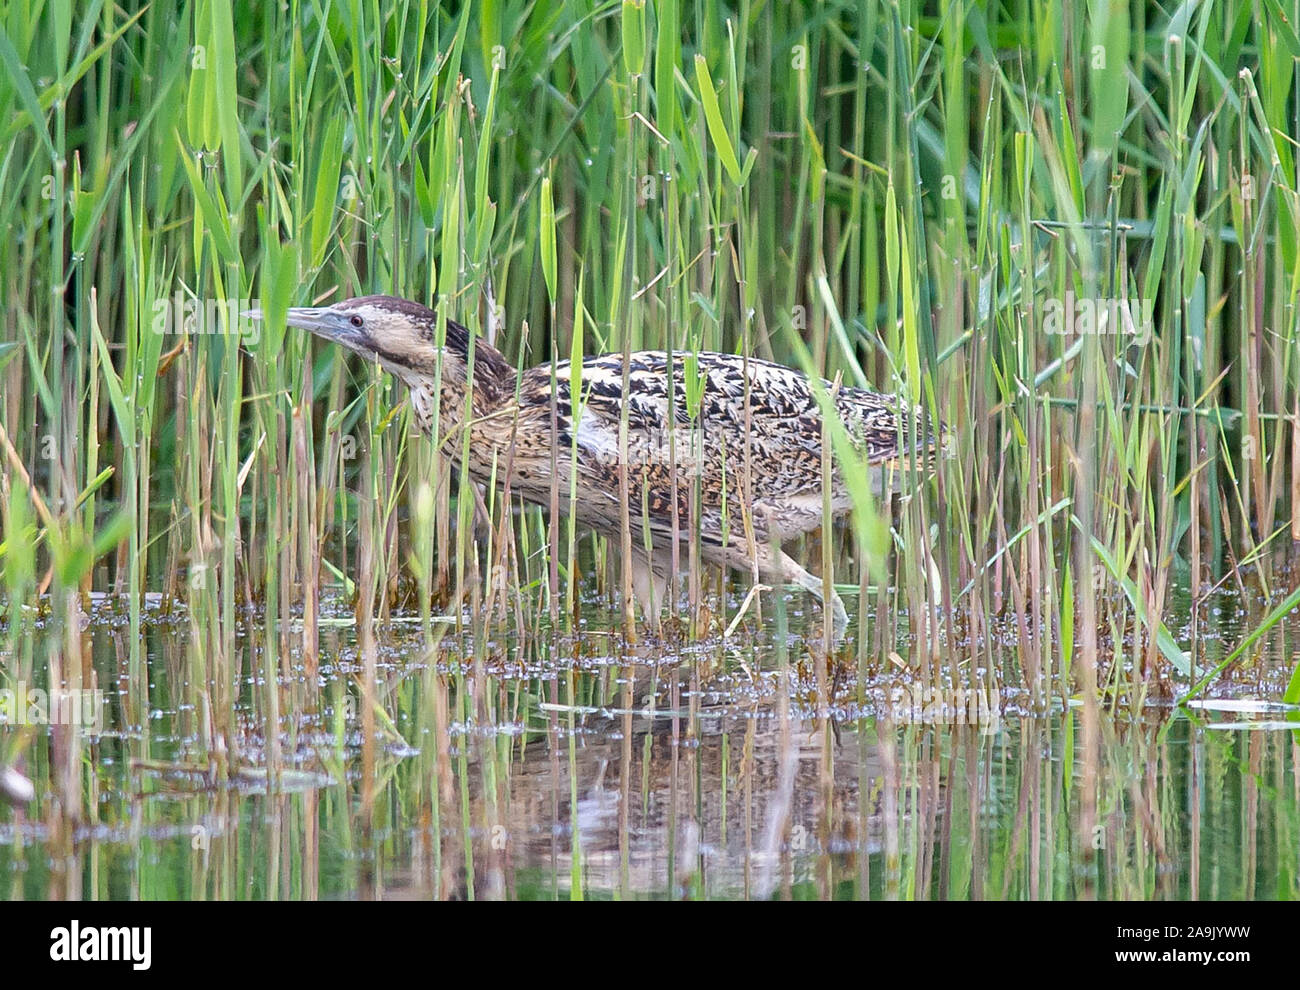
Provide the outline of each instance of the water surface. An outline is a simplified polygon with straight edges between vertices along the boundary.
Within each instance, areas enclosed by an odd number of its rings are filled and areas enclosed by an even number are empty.
[[[1253,711],[1286,680],[1285,627],[1218,687],[1229,711],[1117,699],[1102,713],[1097,761],[1084,759],[1082,708],[1072,703],[1027,715],[1020,688],[990,678],[977,703],[956,710],[952,686],[921,691],[909,662],[862,677],[852,642],[828,663],[790,600],[792,635],[781,641],[770,631],[680,648],[661,641],[626,647],[617,635],[596,630],[552,644],[475,643],[448,633],[430,651],[416,621],[381,628],[375,668],[374,747],[365,747],[364,661],[341,606],[326,615],[319,670],[312,678],[296,648],[268,653],[267,631],[254,624],[239,637],[237,711],[241,732],[225,739],[207,714],[213,696],[199,687],[210,659],[196,656],[186,621],[152,614],[144,640],[148,693],[134,688],[122,624],[93,611],[86,633],[94,680],[108,697],[99,731],[79,729],[76,766],[61,772],[59,730],[38,731],[21,765],[38,789],[26,811],[0,808],[0,881],[10,898],[799,898],[803,899],[1296,898],[1300,841],[1300,781],[1294,711]],[[1242,610],[1225,597],[1205,632],[1232,641]],[[263,731],[272,698],[284,715],[275,741]],[[81,784],[81,809],[65,807],[68,774]]]

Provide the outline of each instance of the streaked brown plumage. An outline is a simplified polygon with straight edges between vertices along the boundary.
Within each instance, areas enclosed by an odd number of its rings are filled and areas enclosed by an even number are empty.
[[[347,299],[330,307],[290,309],[287,322],[338,343],[383,366],[407,384],[417,420],[427,433],[437,429],[445,451],[478,481],[503,483],[508,466],[512,493],[545,506],[551,501],[553,440],[562,506],[567,507],[572,453],[576,442],[578,522],[617,538],[622,526],[620,423],[627,412],[626,455],[634,589],[648,619],[654,622],[666,595],[673,537],[687,541],[694,529],[689,512],[697,475],[700,553],[708,561],[793,584],[823,598],[823,584],[777,547],[781,541],[820,526],[823,518],[822,417],[816,394],[806,375],[770,362],[721,353],[673,356],[673,422],[670,429],[668,357],[665,352],[635,352],[626,363],[622,353],[584,358],[578,377],[579,397],[575,404],[570,362],[550,363],[519,372],[499,352],[455,322],[447,321],[440,376],[436,313],[419,304],[386,295]],[[901,406],[896,398],[860,389],[823,384],[852,440],[871,465],[883,466],[898,458]],[[852,508],[848,492],[837,468],[832,474],[831,509],[837,516]],[[829,603],[840,631],[847,624],[842,602],[833,594]],[[687,380],[693,371],[698,382],[695,416],[690,413]],[[464,420],[472,349],[472,415]],[[463,430],[469,429],[468,459],[462,465]]]

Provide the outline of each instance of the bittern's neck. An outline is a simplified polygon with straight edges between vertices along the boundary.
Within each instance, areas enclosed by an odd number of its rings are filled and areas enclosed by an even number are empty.
[[[449,322],[445,346],[440,350],[440,360],[414,374],[401,374],[410,389],[412,405],[418,423],[424,431],[458,451],[464,439],[459,429],[464,426],[472,431],[476,422],[499,410],[514,394],[515,371],[502,354],[481,338],[471,339],[463,327]]]

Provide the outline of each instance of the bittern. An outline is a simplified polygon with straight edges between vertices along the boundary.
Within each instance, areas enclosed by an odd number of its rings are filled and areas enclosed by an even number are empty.
[[[576,460],[576,517],[584,527],[618,538],[625,510],[633,540],[632,587],[648,622],[656,625],[672,568],[672,541],[692,539],[691,492],[699,479],[696,513],[701,556],[706,561],[802,588],[831,608],[837,634],[848,625],[839,595],[825,596],[822,582],[779,548],[781,541],[822,526],[825,497],[834,515],[847,513],[853,504],[838,466],[831,471],[829,496],[823,490],[823,419],[817,393],[805,374],[768,361],[726,353],[673,353],[671,383],[665,351],[612,354],[584,358],[576,379],[567,360],[519,371],[487,341],[448,319],[440,339],[436,314],[425,306],[396,297],[375,295],[347,299],[330,306],[288,309],[287,322],[372,360],[407,384],[414,416],[426,434],[438,429],[443,450],[477,482],[504,484],[508,472],[511,492],[531,502],[549,506],[554,475],[567,497],[572,463]],[[821,382],[856,451],[875,469],[900,459],[911,413],[894,396]],[[929,434],[917,446],[927,455],[933,447]],[[620,482],[626,469],[626,510]],[[466,447],[461,428],[471,433]]]

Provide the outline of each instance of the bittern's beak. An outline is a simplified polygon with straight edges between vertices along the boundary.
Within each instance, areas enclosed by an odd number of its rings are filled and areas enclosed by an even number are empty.
[[[364,329],[352,326],[350,314],[328,307],[295,307],[287,309],[286,322],[288,326],[306,330],[325,339],[342,345],[358,353],[369,356],[374,349]],[[263,311],[259,309],[244,311],[243,316],[257,320],[266,319]]]

